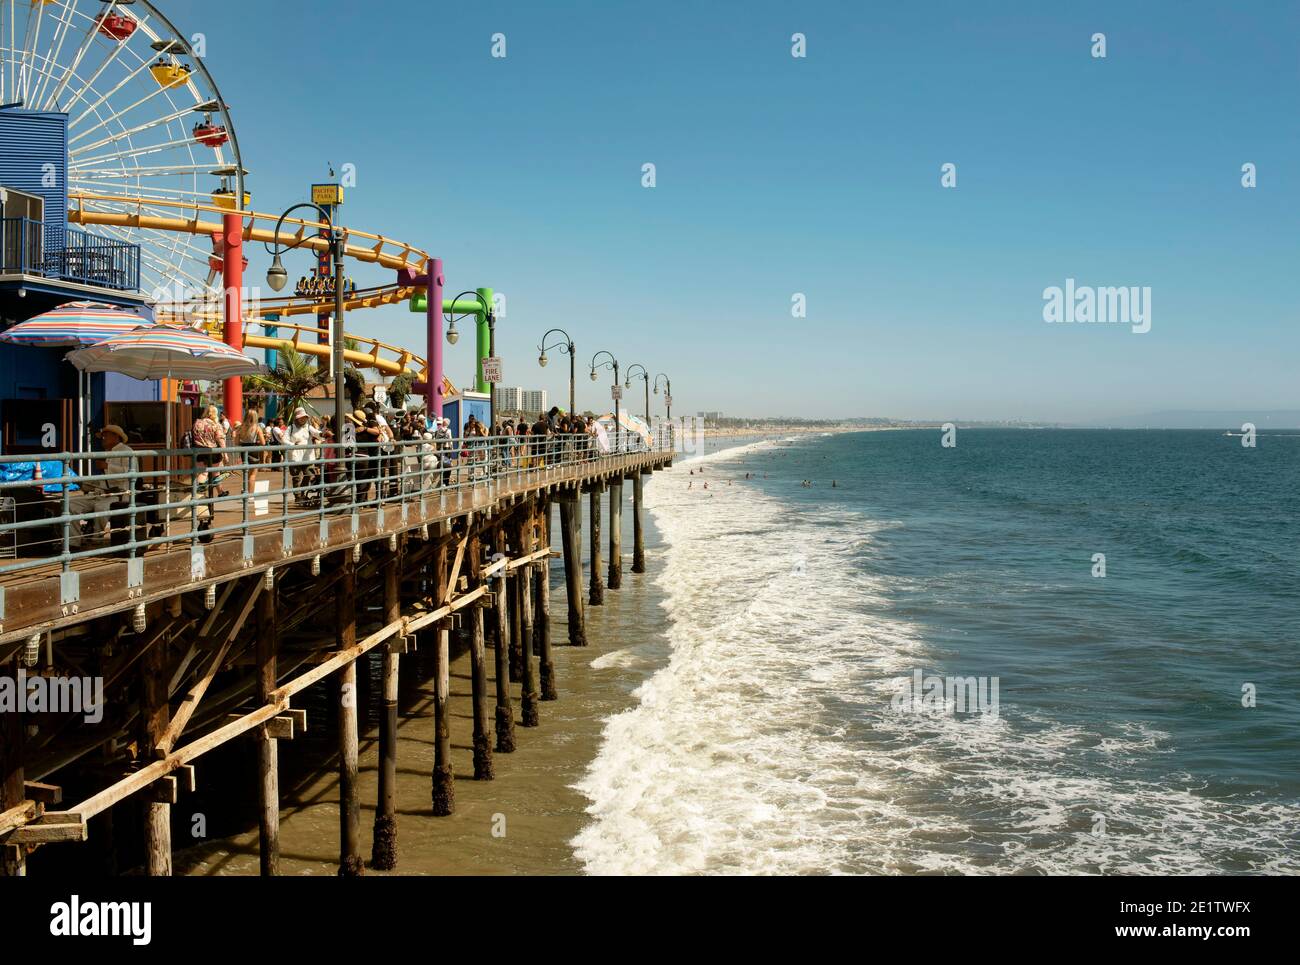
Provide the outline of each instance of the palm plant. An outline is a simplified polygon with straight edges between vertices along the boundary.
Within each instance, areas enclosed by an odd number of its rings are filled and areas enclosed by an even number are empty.
[[[284,344],[279,348],[276,367],[270,374],[249,376],[248,380],[252,387],[279,397],[290,412],[303,404],[311,391],[329,383],[331,376],[328,368],[315,365],[313,361],[290,345]]]

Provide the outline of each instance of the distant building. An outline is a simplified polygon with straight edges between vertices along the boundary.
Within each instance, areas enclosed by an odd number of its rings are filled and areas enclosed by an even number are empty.
[[[536,418],[537,414],[548,409],[548,399],[546,390],[529,390],[516,386],[497,386],[495,391],[495,405],[498,415],[511,416],[526,416],[531,419]]]
[[[548,399],[546,390],[521,390],[521,408],[528,414],[546,412],[548,408]]]
[[[498,385],[495,389],[495,406],[498,411],[507,412],[518,412],[521,408],[521,402],[522,388],[515,386],[504,386]]]
[[[721,411],[698,411],[697,417],[706,421],[716,421],[724,417],[724,413]]]

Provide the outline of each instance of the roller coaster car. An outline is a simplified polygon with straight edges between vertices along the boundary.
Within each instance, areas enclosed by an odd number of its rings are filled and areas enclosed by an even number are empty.
[[[161,59],[150,67],[150,71],[156,82],[164,89],[176,88],[186,84],[192,71],[191,66]]]
[[[98,32],[111,39],[119,42],[129,39],[138,27],[137,22],[132,18],[119,14],[111,14],[103,18],[98,28]]]
[[[193,136],[197,142],[216,149],[227,143],[229,139],[227,131],[223,125],[219,125],[208,122],[200,122],[193,127]]]
[[[235,202],[235,191],[226,189],[224,190],[216,190],[211,195],[214,206],[231,211],[237,210],[237,206]],[[243,209],[247,210],[251,202],[251,195],[245,191],[243,198]]]

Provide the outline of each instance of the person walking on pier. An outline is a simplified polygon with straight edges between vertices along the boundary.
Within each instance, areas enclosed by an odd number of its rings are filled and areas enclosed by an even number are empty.
[[[312,426],[310,418],[304,408],[298,406],[293,413],[293,426],[288,431],[286,439],[289,449],[287,460],[289,465],[290,485],[295,491],[300,490],[311,474],[311,467],[315,460],[315,451],[309,447],[321,438],[320,432]]]
[[[439,466],[439,485],[445,489],[449,484],[452,458],[452,449],[454,441],[449,418],[444,417],[439,419],[432,435]]]

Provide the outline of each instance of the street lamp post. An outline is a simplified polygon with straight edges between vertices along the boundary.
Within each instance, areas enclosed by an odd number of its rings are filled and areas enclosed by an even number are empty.
[[[329,213],[322,207],[312,202],[304,202],[293,206],[283,212],[277,222],[274,236],[275,247],[268,243],[266,248],[273,254],[273,262],[267,273],[267,281],[272,290],[280,292],[289,278],[281,260],[281,253],[302,245],[306,238],[281,247],[279,243],[280,231],[284,221],[292,212],[302,208],[311,208],[317,211],[328,229],[329,252],[333,259],[335,300],[332,339],[332,360],[336,411],[334,420],[335,444],[341,446],[343,439],[344,416],[343,401],[346,394],[344,372],[345,368],[344,303],[345,278],[344,273],[344,243],[342,231],[334,225]]]
[[[546,353],[548,349],[558,348],[562,353],[567,354],[570,360],[569,397],[569,411],[570,417],[576,415],[575,386],[575,344],[567,332],[559,328],[554,328],[546,332],[539,347],[540,354],[538,360],[539,366],[545,367],[548,361]],[[564,341],[547,345],[546,341],[553,333],[563,335]]]
[[[612,368],[614,375],[613,386],[618,387],[619,383],[619,364],[616,358],[608,351],[601,351],[592,356],[590,370],[590,377],[593,382],[597,380],[597,360],[601,355],[608,356],[609,361],[600,363],[599,368]],[[615,405],[615,425],[616,441],[621,437],[620,404],[619,393],[613,393]]]
[[[455,344],[459,337],[455,327],[457,320],[478,313],[470,311],[457,315],[456,308],[462,308],[461,298],[471,299],[480,306],[488,328],[488,342],[487,351],[488,357],[495,358],[495,315],[490,298],[490,289],[481,289],[474,291],[466,290],[452,299],[453,311],[445,316],[449,322],[448,339],[451,344]],[[489,403],[489,436],[495,432],[495,391],[496,383],[485,383],[488,387]],[[480,380],[483,376],[483,363],[480,357],[478,373]],[[482,352],[482,342],[479,341],[479,351]]]
[[[650,425],[650,406],[649,402],[650,390],[650,377],[648,372],[642,364],[635,363],[628,368],[625,380],[625,388],[630,388],[631,381],[634,376],[633,369],[640,369],[640,373],[639,377],[643,380],[645,392],[645,418],[648,429]]]
[[[654,392],[657,396],[659,392],[659,379],[664,380],[666,390],[665,395],[665,399],[667,419],[671,421],[671,401],[672,393],[670,380],[664,373],[660,373],[655,377],[654,384]]]

